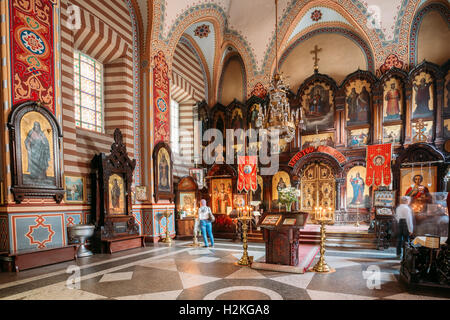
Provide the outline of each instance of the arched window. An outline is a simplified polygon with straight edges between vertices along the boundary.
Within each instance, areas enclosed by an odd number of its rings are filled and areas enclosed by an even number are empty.
[[[79,51],[74,51],[74,94],[75,116],[76,126],[81,128],[98,132],[104,133],[104,117],[103,88],[103,65],[89,56]]]

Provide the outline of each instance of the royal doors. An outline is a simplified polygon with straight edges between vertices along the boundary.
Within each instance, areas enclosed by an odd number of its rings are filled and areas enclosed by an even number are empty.
[[[327,165],[320,163],[314,163],[307,166],[303,171],[301,179],[301,201],[300,205],[301,211],[308,212],[310,213],[309,218],[309,222],[315,223],[314,215],[315,209],[320,207],[325,208],[331,208],[331,212],[333,213],[333,220],[334,222],[334,217],[336,193],[336,181],[331,168]]]

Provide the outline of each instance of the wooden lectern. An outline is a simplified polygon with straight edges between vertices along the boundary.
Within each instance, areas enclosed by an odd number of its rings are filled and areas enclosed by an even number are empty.
[[[301,212],[291,213],[283,213],[278,212],[274,213],[265,213],[261,221],[260,226],[263,230],[263,237],[266,244],[266,263],[293,266],[298,266],[299,262],[299,244],[300,230],[304,228],[309,214]]]

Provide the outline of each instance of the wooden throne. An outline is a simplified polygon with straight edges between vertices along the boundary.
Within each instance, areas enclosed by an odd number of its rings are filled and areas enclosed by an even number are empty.
[[[136,160],[131,160],[128,156],[121,131],[117,128],[114,133],[114,142],[111,147],[111,155],[106,155],[103,153],[96,155],[93,159],[91,164],[93,169],[92,178],[92,218],[96,228],[93,240],[94,250],[102,253],[107,252],[112,253],[129,249],[145,246],[144,237],[140,235],[139,228],[132,213],[131,187]]]

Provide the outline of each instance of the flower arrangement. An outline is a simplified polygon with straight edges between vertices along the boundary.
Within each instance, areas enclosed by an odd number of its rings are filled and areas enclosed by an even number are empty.
[[[297,189],[292,187],[288,187],[279,191],[279,197],[278,202],[281,204],[287,205],[286,206],[287,211],[291,211],[291,209],[292,203],[297,201],[297,200],[300,196],[300,190]]]

